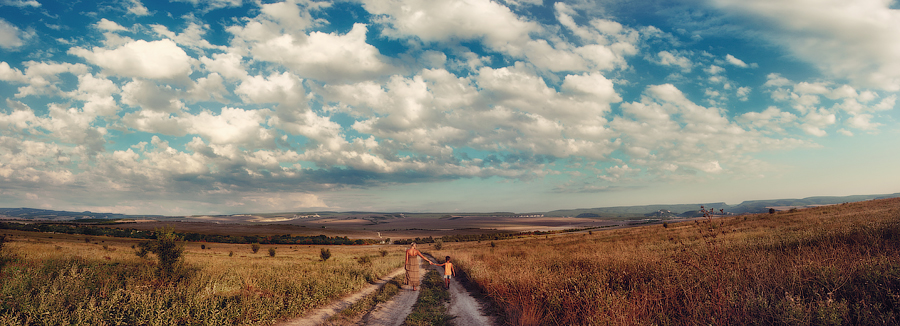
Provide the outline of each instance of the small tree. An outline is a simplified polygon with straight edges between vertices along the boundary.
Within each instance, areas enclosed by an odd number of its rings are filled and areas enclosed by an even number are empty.
[[[167,277],[172,276],[175,270],[176,266],[180,261],[182,257],[184,248],[180,242],[182,239],[174,233],[173,228],[165,228],[156,230],[156,239],[139,243],[137,255],[141,257],[146,257],[147,253],[153,253],[157,256],[158,262],[157,277]]]
[[[331,256],[330,250],[325,248],[322,248],[320,251],[320,256],[322,260],[323,261],[327,261]]]
[[[274,257],[276,255],[276,251],[275,248],[270,247],[268,250],[268,253],[270,257]]]
[[[260,244],[258,243],[252,243],[251,245],[251,249],[254,254],[258,252],[260,249]]]

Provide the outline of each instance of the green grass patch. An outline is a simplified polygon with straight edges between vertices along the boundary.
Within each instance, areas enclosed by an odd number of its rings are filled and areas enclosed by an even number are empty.
[[[443,280],[436,270],[432,270],[427,273],[421,286],[419,296],[417,302],[414,306],[412,311],[402,325],[416,326],[435,325],[451,325],[450,322],[454,317],[447,314],[447,305],[450,299],[450,293],[443,288]]]

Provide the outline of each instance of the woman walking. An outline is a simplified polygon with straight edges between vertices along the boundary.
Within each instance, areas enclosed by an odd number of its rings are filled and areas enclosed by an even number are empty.
[[[405,264],[406,276],[406,283],[411,286],[412,286],[412,290],[416,291],[420,281],[420,274],[419,270],[420,264],[419,257],[427,261],[432,264],[434,264],[420,252],[416,248],[416,243],[412,243],[410,247],[406,252]]]

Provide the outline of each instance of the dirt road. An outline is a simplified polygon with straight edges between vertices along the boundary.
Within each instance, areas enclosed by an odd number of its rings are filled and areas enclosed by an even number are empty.
[[[281,326],[310,326],[321,325],[330,317],[347,308],[357,301],[374,292],[393,278],[404,273],[404,269],[402,268],[396,270],[360,291],[354,293],[348,296],[334,302],[324,307],[314,310],[299,318],[282,322],[277,324]]]
[[[403,285],[401,291],[390,300],[378,305],[361,319],[357,325],[388,326],[398,326],[402,324],[410,313],[418,298],[419,291],[413,291],[409,285]],[[479,302],[473,298],[457,280],[451,278],[450,293],[450,302],[447,313],[456,317],[453,321],[454,325],[476,326],[481,325],[490,326],[494,324],[492,318],[483,313]],[[374,292],[382,285],[394,277],[401,274],[405,271],[401,268],[364,289],[349,296],[330,304],[325,307],[317,309],[300,318],[277,324],[283,326],[311,326],[324,324],[328,318],[347,308],[353,303]],[[420,283],[429,267],[438,271],[443,275],[443,267],[432,266],[423,260],[421,267],[423,271],[420,275]],[[430,260],[435,261],[433,257],[429,256]]]
[[[448,314],[456,317],[452,321],[455,325],[466,326],[472,325],[477,326],[481,325],[488,326],[493,325],[493,318],[484,313],[482,308],[482,304],[475,299],[455,278],[451,278],[450,287],[450,303],[448,309]],[[430,266],[434,269],[438,271],[440,275],[444,274],[444,267],[438,266]],[[431,260],[437,262],[432,256],[428,255]]]
[[[390,300],[376,306],[372,311],[362,318],[360,325],[396,326],[401,325],[412,311],[412,307],[416,302],[418,297],[419,291],[413,291],[411,286],[407,285],[403,285],[401,291]],[[424,277],[427,267],[432,266],[422,259],[421,262],[420,285]]]
[[[457,317],[452,320],[455,325],[474,326],[484,325],[488,326],[493,325],[493,320],[482,312],[481,304],[473,298],[457,280],[451,279],[450,290],[450,302],[447,313]],[[417,300],[418,291],[412,291],[408,288],[404,288],[404,291],[393,299],[378,306],[362,320],[361,325],[382,326],[394,326],[401,325]],[[431,267],[443,275],[443,267],[429,265],[423,261],[425,267]],[[427,255],[431,261],[436,261],[433,257]]]

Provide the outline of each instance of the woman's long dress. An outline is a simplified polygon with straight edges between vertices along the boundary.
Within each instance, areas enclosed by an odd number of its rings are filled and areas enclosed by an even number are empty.
[[[418,256],[408,257],[405,268],[406,270],[406,283],[413,287],[418,287],[420,282],[419,271],[420,261]]]

